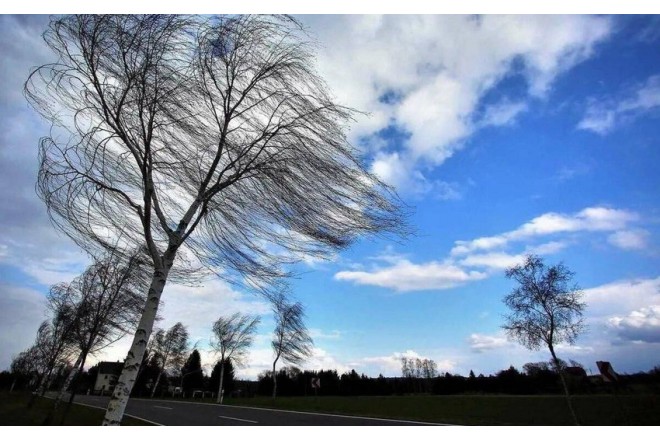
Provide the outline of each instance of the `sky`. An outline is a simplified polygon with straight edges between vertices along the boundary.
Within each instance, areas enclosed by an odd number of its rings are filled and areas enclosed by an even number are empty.
[[[507,339],[501,327],[506,310],[501,300],[515,285],[503,275],[506,268],[521,262],[526,252],[541,255],[548,264],[564,262],[584,292],[586,329],[574,346],[559,345],[557,356],[579,362],[596,374],[596,360],[610,360],[617,371],[632,373],[660,366],[660,116],[660,18],[656,16],[607,16],[307,15],[298,17],[318,43],[317,66],[338,102],[363,111],[350,128],[349,139],[359,149],[370,170],[394,187],[411,213],[409,221],[416,234],[405,240],[366,239],[324,261],[306,259],[294,267],[293,293],[306,309],[306,322],[315,343],[314,354],[301,368],[351,370],[370,375],[400,376],[402,356],[435,359],[440,372],[493,374],[512,365],[520,369],[524,363],[549,360],[548,350],[530,351]],[[39,323],[46,318],[44,297],[51,284],[71,280],[83,271],[90,260],[50,224],[44,205],[35,194],[38,141],[50,128],[26,103],[21,88],[31,68],[53,59],[41,39],[48,16],[0,16],[0,225],[0,369],[8,368],[12,357],[32,343]],[[262,323],[245,367],[237,371],[240,378],[254,378],[272,365],[271,334],[274,326],[269,305],[263,299],[218,280],[207,280],[202,287],[165,286],[161,328],[180,321],[187,326],[207,368],[215,361],[208,347],[213,320],[237,311],[262,315]],[[123,360],[129,344],[125,339],[97,356],[97,360]]]

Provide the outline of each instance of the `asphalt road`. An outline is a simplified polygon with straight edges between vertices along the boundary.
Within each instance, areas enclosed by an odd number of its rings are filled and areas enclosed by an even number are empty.
[[[276,410],[259,408],[178,401],[130,398],[125,414],[136,417],[158,425],[175,426],[213,426],[240,425],[253,426],[257,425],[276,426],[377,426],[390,425],[401,426],[434,425],[436,424],[409,421],[314,413]],[[105,409],[110,397],[80,395],[75,398],[76,403],[97,407]]]

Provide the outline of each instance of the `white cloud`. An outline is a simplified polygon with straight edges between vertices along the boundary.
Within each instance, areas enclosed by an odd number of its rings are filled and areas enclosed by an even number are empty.
[[[626,316],[616,316],[609,319],[609,323],[617,332],[618,336],[625,340],[646,342],[651,343],[660,343],[660,304],[657,304],[635,310],[631,312]]]
[[[421,355],[413,350],[409,349],[403,352],[395,352],[389,355],[366,357],[358,360],[352,364],[355,368],[361,372],[365,371],[368,375],[375,376],[381,374],[387,377],[392,377],[401,376],[401,357],[425,359],[434,359],[437,366],[438,372],[455,372],[457,361],[449,359],[435,359],[429,355]]]
[[[394,289],[399,292],[423,290],[448,289],[470,281],[479,280],[485,278],[486,274],[475,271],[467,271],[456,265],[433,261],[422,264],[416,264],[404,259],[391,266],[384,268],[377,268],[370,272],[364,271],[340,271],[335,276],[336,280],[352,281],[360,285],[372,285]]]
[[[628,228],[631,224],[640,220],[640,215],[626,210],[595,206],[586,208],[573,214],[545,213],[525,223],[516,229],[497,235],[457,241],[447,257],[439,262],[435,260],[423,263],[412,263],[407,256],[387,251],[384,256],[378,256],[373,259],[386,261],[390,266],[337,272],[334,276],[336,280],[350,281],[362,285],[370,285],[393,289],[399,292],[448,289],[470,282],[481,280],[505,269],[523,262],[526,254],[552,255],[561,251],[577,241],[572,236],[586,232],[614,232],[609,237],[610,242],[619,247],[634,248],[641,248],[647,233],[643,230]],[[561,234],[571,236],[537,244],[539,238]],[[512,253],[503,250],[518,244],[519,251]]]
[[[483,117],[480,122],[481,125],[486,126],[504,126],[513,124],[517,116],[521,113],[527,110],[527,104],[523,102],[513,102],[505,101],[494,105],[492,105],[487,108]]]
[[[470,335],[468,340],[471,350],[478,353],[491,350],[509,347],[513,344],[508,341],[506,337],[501,335],[487,335],[474,333]]]
[[[479,128],[488,125],[509,125],[527,108],[526,98],[544,96],[557,76],[590,56],[596,44],[607,37],[612,28],[610,18],[581,16],[513,16],[491,15],[482,16],[402,15],[369,16],[355,15],[335,17],[303,17],[311,29],[316,32],[323,48],[318,54],[319,69],[341,102],[369,114],[358,116],[352,130],[353,141],[367,138],[370,149],[383,144],[369,139],[379,138],[378,131],[392,126],[409,136],[399,152],[379,152],[372,169],[387,182],[397,185],[400,191],[406,191],[420,179],[403,179],[426,167],[438,166],[462,147],[461,143]],[[523,99],[506,97],[485,111],[480,120],[477,111],[482,98],[506,76],[516,76],[526,83],[528,96]]]
[[[604,135],[610,132],[624,121],[636,118],[643,114],[660,107],[660,75],[653,75],[647,79],[644,83],[638,85],[631,91],[619,98],[610,98],[594,100],[588,106],[582,120],[578,123],[577,128],[594,132],[600,135]]]
[[[586,208],[574,214],[546,213],[535,218],[514,230],[494,236],[478,238],[470,241],[457,241],[451,252],[452,255],[461,255],[480,250],[490,250],[503,247],[512,242],[526,240],[537,237],[561,233],[570,233],[584,231],[614,231],[626,228],[631,223],[640,219],[638,214],[625,210],[597,206]]]
[[[485,267],[493,269],[503,270],[512,266],[520,264],[524,261],[525,256],[523,254],[513,255],[502,253],[487,253],[485,254],[473,254],[460,261],[461,265],[470,267],[474,266],[481,267]]]
[[[314,328],[310,328],[309,333],[310,337],[315,340],[325,340],[323,339],[336,340],[342,338],[342,333],[338,330],[334,330],[327,332],[320,329]]]
[[[608,237],[608,242],[611,244],[623,249],[632,250],[637,250],[646,248],[648,238],[651,234],[647,231],[642,229],[636,229],[632,230],[622,230],[614,233]]]
[[[584,290],[584,298],[587,304],[587,309],[589,316],[596,320],[605,321],[614,316],[619,316],[627,314],[635,310],[640,310],[651,305],[656,305],[660,304],[660,277],[653,279],[643,279],[621,280]]]
[[[187,286],[172,284],[166,285],[162,298],[163,304],[159,312],[164,320],[157,325],[162,328],[168,328],[179,321],[188,327],[191,342],[201,341],[203,346],[207,344],[211,336],[212,324],[221,316],[226,316],[238,312],[246,314],[266,315],[270,313],[270,305],[262,299],[255,296],[249,296],[236,291],[225,282],[219,279],[211,279],[204,282],[203,286]]]

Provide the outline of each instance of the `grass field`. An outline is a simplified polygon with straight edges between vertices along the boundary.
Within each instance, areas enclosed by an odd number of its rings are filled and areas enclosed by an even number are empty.
[[[289,410],[323,412],[387,418],[404,419],[465,425],[571,425],[572,421],[563,396],[510,396],[488,395],[453,395],[451,396],[397,396],[373,397],[279,397],[274,403],[271,398],[261,397],[246,399],[226,399],[225,404],[276,408]],[[628,395],[616,397],[611,395],[582,395],[573,397],[573,403],[582,425],[660,425],[660,402],[657,395]]]
[[[27,404],[30,398],[30,393],[14,393],[0,392],[0,426],[33,426],[42,425],[53,402],[52,400],[44,398],[38,398],[31,409],[27,409]],[[74,405],[64,421],[64,425],[73,426],[88,426],[101,425],[105,411],[103,410],[79,405]],[[128,417],[123,418],[122,425],[134,426],[137,425],[151,425],[143,421]],[[54,416],[51,424],[55,425],[59,425],[62,417],[64,406],[63,404]]]

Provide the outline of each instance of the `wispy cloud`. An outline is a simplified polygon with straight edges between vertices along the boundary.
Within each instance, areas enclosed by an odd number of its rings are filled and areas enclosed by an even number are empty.
[[[610,233],[608,240],[614,246],[625,249],[640,249],[644,247],[647,234],[645,230],[630,228],[634,223],[641,221],[641,215],[627,210],[596,206],[586,208],[576,213],[570,214],[550,212],[536,217],[517,228],[497,235],[480,237],[472,240],[457,240],[447,256],[440,260],[418,263],[412,262],[409,256],[396,254],[390,249],[385,255],[376,258],[390,264],[385,266],[376,265],[358,270],[342,271],[335,274],[335,280],[348,281],[362,285],[369,285],[387,288],[400,292],[427,290],[444,290],[487,278],[523,261],[526,254],[552,255],[558,253],[576,243],[574,236],[583,233]],[[516,252],[510,252],[510,248],[517,248]]]
[[[588,207],[574,214],[546,213],[533,219],[514,230],[494,236],[483,237],[468,241],[457,241],[455,247],[450,251],[453,256],[467,254],[475,251],[502,248],[511,243],[527,240],[536,237],[546,236],[561,233],[568,233],[584,231],[614,231],[624,229],[633,222],[639,219],[639,215],[630,211],[605,207]]]
[[[504,336],[499,334],[497,335],[487,335],[474,333],[468,338],[468,343],[472,351],[480,353],[486,351],[504,348],[511,346],[513,344]]]
[[[604,135],[610,132],[626,120],[631,120],[660,107],[660,75],[655,75],[650,77],[643,83],[638,85],[631,91],[618,98],[610,97],[603,99],[593,100],[588,106],[584,116],[577,126],[578,129],[586,130],[594,132],[600,135]]]
[[[613,245],[623,249],[634,250],[638,250],[646,248],[648,239],[650,237],[650,233],[646,230],[642,229],[635,229],[631,230],[624,230],[618,231],[609,236],[608,237],[608,242]]]

